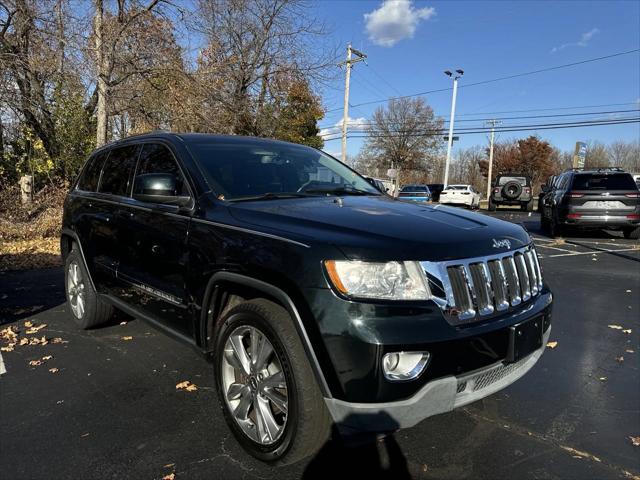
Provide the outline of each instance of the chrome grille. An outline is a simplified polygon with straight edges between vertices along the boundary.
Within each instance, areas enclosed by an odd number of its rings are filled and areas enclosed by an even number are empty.
[[[538,259],[534,248],[531,246],[513,251],[486,257],[439,262],[421,262],[428,278],[434,299],[445,312],[451,323],[467,323],[502,312],[528,301],[539,294],[542,288],[542,277]]]

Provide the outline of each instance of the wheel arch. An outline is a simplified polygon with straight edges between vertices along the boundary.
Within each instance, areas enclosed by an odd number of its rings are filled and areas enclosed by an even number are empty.
[[[77,234],[72,229],[64,228],[61,233],[60,244],[61,258],[62,256],[63,265],[68,255],[71,251],[74,245],[76,246],[84,264],[84,267],[88,275],[91,286],[95,290],[95,285],[85,257],[81,242]]]
[[[241,301],[251,298],[265,298],[283,307],[291,317],[319,386],[324,397],[331,398],[331,392],[312,343],[304,324],[300,310],[290,295],[280,287],[267,282],[238,273],[226,271],[221,271],[213,274],[206,287],[201,311],[199,334],[201,341],[201,346],[206,353],[211,353],[219,323],[225,312]]]

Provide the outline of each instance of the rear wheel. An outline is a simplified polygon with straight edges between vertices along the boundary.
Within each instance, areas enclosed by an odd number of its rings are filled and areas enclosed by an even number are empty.
[[[237,440],[251,455],[263,461],[280,464],[290,464],[316,453],[328,439],[332,422],[304,349],[290,316],[284,308],[268,300],[258,299],[240,304],[231,309],[226,316],[217,336],[214,361],[217,390],[220,404],[227,422]]]
[[[549,232],[551,236],[551,237],[555,238],[560,237],[564,234],[564,228],[553,216],[549,222]]]
[[[640,227],[631,227],[629,228],[624,228],[623,231],[624,238],[631,239],[640,239]]]
[[[102,300],[94,289],[91,282],[82,257],[74,245],[71,251],[67,256],[65,264],[65,282],[67,302],[71,316],[77,326],[83,329],[87,329],[95,327],[108,321],[112,316],[114,311],[113,306]]]

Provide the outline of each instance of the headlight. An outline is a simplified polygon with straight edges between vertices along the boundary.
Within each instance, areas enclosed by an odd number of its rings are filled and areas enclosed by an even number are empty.
[[[387,262],[383,263],[355,261],[338,261],[330,260],[324,262],[330,280],[335,288],[341,293],[347,296],[357,298],[397,300],[425,300],[432,297],[424,274],[419,263],[411,261],[405,262]]]

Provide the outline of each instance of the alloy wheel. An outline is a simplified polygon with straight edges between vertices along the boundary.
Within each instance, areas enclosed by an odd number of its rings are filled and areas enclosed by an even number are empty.
[[[262,445],[274,444],[282,435],[286,427],[288,412],[288,392],[286,379],[280,359],[265,334],[255,327],[246,325],[237,327],[226,340],[221,365],[221,382],[227,406],[236,423],[250,439]]]
[[[84,315],[86,305],[85,290],[85,285],[81,269],[77,262],[74,261],[69,264],[67,275],[67,290],[69,302],[73,313],[78,319],[82,319]]]

